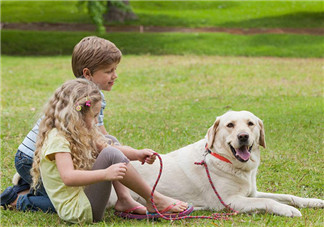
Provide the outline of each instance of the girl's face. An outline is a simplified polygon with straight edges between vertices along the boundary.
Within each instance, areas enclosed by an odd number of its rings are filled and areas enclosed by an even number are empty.
[[[87,113],[84,119],[87,128],[90,129],[96,124],[98,123],[98,116],[100,112],[101,107],[101,103],[100,101],[98,102],[92,107],[92,111],[87,112]]]

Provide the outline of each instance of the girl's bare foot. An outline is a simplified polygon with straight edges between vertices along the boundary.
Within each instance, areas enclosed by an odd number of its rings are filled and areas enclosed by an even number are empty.
[[[138,214],[146,214],[147,208],[142,205],[131,198],[127,198],[123,199],[118,199],[115,205],[115,210],[118,211],[124,212],[128,210],[130,210],[134,208],[139,207],[136,209],[131,211],[131,213]]]
[[[169,208],[167,212],[170,213],[179,213],[185,211],[188,207],[188,203],[177,200],[163,195],[157,192],[155,192],[154,195],[154,202],[157,208],[160,212],[169,207],[170,209]],[[156,212],[150,200],[151,199],[148,199],[146,205],[148,211],[152,213],[154,213]]]

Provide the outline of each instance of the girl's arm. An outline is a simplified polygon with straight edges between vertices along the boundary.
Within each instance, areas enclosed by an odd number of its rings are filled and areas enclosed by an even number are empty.
[[[106,181],[120,180],[124,177],[127,170],[126,163],[120,163],[112,165],[106,169],[94,170],[75,170],[73,164],[72,158],[70,153],[66,153],[60,152],[62,153],[55,153],[55,158],[56,164],[62,180],[65,185],[70,186],[83,186],[99,182]]]

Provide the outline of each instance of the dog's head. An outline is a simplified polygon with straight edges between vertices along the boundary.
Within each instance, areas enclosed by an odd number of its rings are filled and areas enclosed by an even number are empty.
[[[223,115],[216,118],[216,120],[211,128],[207,132],[208,148],[214,152],[219,153],[231,158],[231,159],[235,159],[243,163],[249,161],[251,156],[251,152],[260,145],[265,148],[265,136],[263,122],[257,117],[253,114],[247,111],[229,111]]]

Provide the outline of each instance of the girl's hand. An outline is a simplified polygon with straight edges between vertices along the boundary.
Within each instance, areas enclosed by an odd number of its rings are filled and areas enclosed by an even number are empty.
[[[104,170],[106,170],[105,180],[110,181],[118,180],[122,180],[126,173],[127,169],[126,163],[119,163],[112,165]]]
[[[138,150],[138,160],[144,164],[145,162],[149,164],[153,164],[156,158],[156,155],[154,155],[154,151],[150,149],[140,149],[142,150]]]

